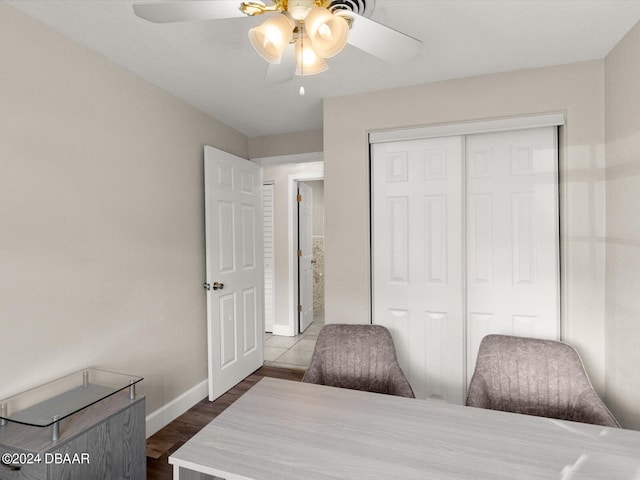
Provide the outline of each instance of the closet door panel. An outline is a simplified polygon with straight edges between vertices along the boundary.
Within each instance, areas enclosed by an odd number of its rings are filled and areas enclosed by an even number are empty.
[[[466,184],[467,222],[467,285],[468,377],[473,373],[479,342],[485,334],[495,333],[555,339],[559,337],[559,251],[556,129],[551,127],[535,129],[466,136],[467,177]]]
[[[454,403],[463,403],[464,358],[462,239],[462,137],[448,137],[374,145],[372,154],[373,244],[373,323],[387,326],[392,334],[400,363],[418,398],[442,399]]]

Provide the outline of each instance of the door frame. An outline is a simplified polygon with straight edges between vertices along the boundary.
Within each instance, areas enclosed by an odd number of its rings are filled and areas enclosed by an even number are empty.
[[[298,190],[298,182],[307,181],[324,180],[324,169],[322,172],[310,173],[302,173],[292,174],[288,176],[288,206],[289,260],[290,258],[289,267],[289,320],[288,324],[289,328],[288,336],[294,336],[299,333],[298,314],[298,302],[299,290],[298,286],[299,274],[298,258],[297,254],[298,238],[298,204],[297,200]]]
[[[298,178],[294,178],[295,184],[289,178],[287,187],[288,191],[288,218],[287,222],[288,236],[288,281],[287,294],[288,316],[286,325],[274,324],[272,334],[280,336],[295,336],[297,328],[297,281],[297,254],[295,258],[295,268],[292,264],[293,252],[297,253],[293,245],[298,246],[296,241],[294,245],[291,240],[293,232],[297,232],[297,200],[295,214],[293,216],[291,198],[297,199],[297,182]],[[301,180],[315,180],[324,179],[324,152],[311,152],[305,153],[251,158],[251,160],[263,167],[267,167],[291,164],[302,165],[306,164],[313,165],[318,168],[317,173],[308,172],[290,176],[297,177]],[[293,225],[294,216],[296,222],[295,231]],[[278,195],[276,191],[276,206]],[[279,208],[275,206],[276,213]]]

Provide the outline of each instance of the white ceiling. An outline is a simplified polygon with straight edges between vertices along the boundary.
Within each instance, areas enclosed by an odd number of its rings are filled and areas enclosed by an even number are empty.
[[[167,24],[152,24],[133,15],[132,0],[5,0],[10,4],[218,119],[251,137],[322,128],[322,98],[497,72],[561,64],[603,58],[640,19],[640,0],[376,0],[372,19],[424,41],[424,48],[416,59],[402,65],[390,65],[349,45],[337,56],[329,60],[329,72],[303,79],[307,96],[298,96],[300,78],[278,85],[267,84],[264,80],[267,65],[253,50],[247,39],[248,29],[264,20],[257,18],[247,18]]]

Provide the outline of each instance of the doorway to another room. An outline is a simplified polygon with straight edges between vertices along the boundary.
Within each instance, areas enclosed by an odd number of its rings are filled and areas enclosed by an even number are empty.
[[[318,330],[318,325],[324,325],[324,180],[319,180],[298,182],[298,286],[299,298],[298,333],[303,334],[310,331]]]
[[[324,186],[322,161],[304,164],[278,165],[264,168],[265,270],[265,365],[290,368],[307,368],[310,364],[318,334],[324,324]]]

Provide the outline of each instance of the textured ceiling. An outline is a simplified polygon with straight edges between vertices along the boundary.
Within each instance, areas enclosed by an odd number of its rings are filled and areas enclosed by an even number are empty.
[[[402,65],[389,65],[349,44],[342,53],[328,61],[329,72],[303,79],[307,96],[298,96],[300,77],[277,86],[264,82],[266,63],[252,50],[247,38],[248,29],[261,22],[260,17],[167,24],[152,24],[134,16],[131,0],[6,0],[10,4],[218,119],[251,137],[322,128],[322,98],[497,72],[554,65],[603,58],[640,18],[640,0],[377,0],[371,18],[423,41],[425,47],[414,60]]]

